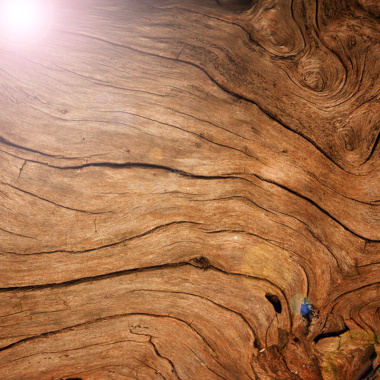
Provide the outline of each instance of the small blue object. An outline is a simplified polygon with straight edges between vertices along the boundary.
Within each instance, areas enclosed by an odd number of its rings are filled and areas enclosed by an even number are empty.
[[[305,317],[309,316],[311,312],[313,307],[312,304],[308,303],[305,303],[305,300],[304,303],[301,304],[300,310],[300,314],[304,317]]]

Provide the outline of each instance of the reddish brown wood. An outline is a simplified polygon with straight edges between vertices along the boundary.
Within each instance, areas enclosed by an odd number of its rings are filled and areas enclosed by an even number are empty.
[[[251,379],[346,380],[375,377],[380,355],[380,294],[379,35],[380,4],[371,0],[125,0],[52,1],[53,19],[49,31],[29,45],[16,46],[1,38],[0,47],[0,380],[114,379]]]

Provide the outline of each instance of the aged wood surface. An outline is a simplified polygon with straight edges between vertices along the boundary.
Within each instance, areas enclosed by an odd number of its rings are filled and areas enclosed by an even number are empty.
[[[102,379],[263,379],[342,380],[375,378],[380,356],[380,154],[379,141],[380,3],[375,0],[64,0],[52,2],[53,18],[49,31],[26,47],[0,43],[0,380]]]

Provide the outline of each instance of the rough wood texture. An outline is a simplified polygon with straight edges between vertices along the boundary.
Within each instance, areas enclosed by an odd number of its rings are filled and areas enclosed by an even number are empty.
[[[50,30],[32,45],[16,47],[2,41],[0,51],[0,240],[0,376],[1,380],[102,379],[255,379],[350,380],[376,376],[380,354],[380,174],[379,156],[380,6],[377,0],[79,0],[53,1],[54,17]]]

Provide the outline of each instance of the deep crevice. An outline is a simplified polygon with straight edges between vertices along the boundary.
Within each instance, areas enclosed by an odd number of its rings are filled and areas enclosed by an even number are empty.
[[[316,336],[313,340],[314,344],[318,343],[319,340],[330,337],[337,337],[345,333],[345,332],[349,331],[349,328],[345,325],[346,326],[342,329],[337,331],[332,332],[322,333]]]
[[[265,298],[271,303],[273,307],[276,312],[276,313],[281,314],[282,310],[282,305],[278,297],[278,296],[272,294],[266,293]]]

